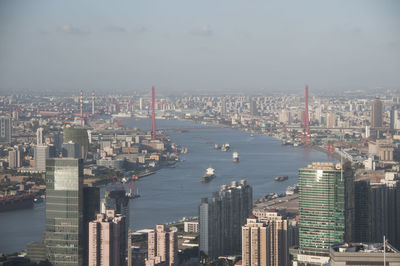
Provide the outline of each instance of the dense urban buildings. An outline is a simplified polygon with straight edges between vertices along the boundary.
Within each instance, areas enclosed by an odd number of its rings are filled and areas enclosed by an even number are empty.
[[[279,193],[264,195],[255,202],[262,204],[261,198],[266,199],[266,205],[274,201],[285,206],[287,200],[288,210],[270,208],[263,213],[258,209],[252,211],[257,221],[250,220],[252,199],[245,200],[245,185],[237,183],[224,187],[209,198],[203,199],[199,209],[199,217],[184,221],[177,234],[199,234],[199,248],[203,263],[215,263],[219,260],[237,257],[243,252],[267,258],[268,265],[285,265],[291,259],[287,253],[288,248],[296,263],[322,263],[329,260],[329,246],[334,240],[341,243],[370,242],[380,243],[384,234],[390,245],[399,249],[399,198],[398,180],[400,152],[400,133],[396,125],[400,124],[398,114],[399,98],[390,92],[376,100],[376,94],[350,96],[331,96],[316,94],[311,91],[309,102],[310,142],[304,142],[304,96],[297,94],[257,96],[240,95],[160,97],[155,104],[155,113],[158,118],[191,120],[214,126],[222,126],[249,132],[249,141],[264,135],[272,136],[289,149],[301,151],[305,145],[325,152],[336,158],[336,162],[343,161],[343,180],[340,168],[333,165],[299,170],[300,200],[297,191],[288,189],[285,196]],[[34,101],[40,102],[40,109],[32,108],[22,96],[15,99],[15,103],[20,105],[18,117],[13,110],[11,144],[3,143],[0,160],[0,166],[5,172],[1,180],[5,189],[1,192],[3,197],[13,195],[26,198],[40,202],[46,192],[43,184],[47,158],[75,159],[87,156],[82,167],[87,187],[83,187],[82,231],[81,250],[88,250],[89,222],[95,220],[98,213],[106,214],[106,210],[115,210],[116,216],[126,216],[125,231],[129,229],[129,217],[130,199],[140,200],[133,185],[136,179],[152,174],[163,166],[173,166],[186,151],[179,144],[171,143],[163,130],[156,131],[158,138],[153,140],[151,131],[128,127],[122,123],[125,117],[147,118],[151,104],[149,95],[124,96],[120,95],[104,96],[97,94],[94,113],[92,98],[84,96],[59,98],[35,97]],[[143,265],[149,243],[141,243],[140,247],[125,236],[123,259],[136,265]],[[254,227],[267,232],[267,250],[245,245],[242,240],[241,226]],[[55,243],[46,239],[47,231],[42,242],[34,242],[29,245],[27,256],[35,261],[44,260],[47,243]],[[126,184],[118,188],[108,185],[101,202],[98,186],[107,183]],[[195,248],[196,240],[185,240],[178,249]],[[88,263],[88,252],[82,252],[82,264]],[[372,123],[380,117],[382,125],[378,127]],[[243,264],[249,263],[250,256],[243,255]],[[290,176],[291,188],[297,180]],[[3,114],[7,114],[8,106],[3,106]],[[129,259],[130,255],[141,260],[137,261]],[[356,180],[354,186],[352,181],[353,171]],[[256,238],[245,243],[257,243]],[[83,107],[82,118],[80,112],[81,102]],[[53,204],[50,196],[48,204]],[[249,179],[253,178],[250,170]],[[147,260],[151,263],[157,260]]]
[[[252,190],[251,186],[247,184],[246,180],[241,180],[240,183],[233,181],[231,186],[223,185],[219,191],[213,193],[212,197],[202,199],[199,209],[199,233],[200,243],[199,247],[201,252],[206,256],[213,258],[224,255],[240,253],[241,247],[241,226],[245,224],[247,218],[251,213],[253,201],[252,196]]]

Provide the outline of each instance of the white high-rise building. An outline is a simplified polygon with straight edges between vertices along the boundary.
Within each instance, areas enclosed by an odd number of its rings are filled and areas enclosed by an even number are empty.
[[[37,129],[36,133],[37,141],[37,145],[39,146],[43,145],[43,127],[42,129],[41,127]]]

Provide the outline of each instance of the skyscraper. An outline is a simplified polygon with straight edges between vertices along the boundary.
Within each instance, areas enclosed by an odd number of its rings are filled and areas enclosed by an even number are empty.
[[[241,226],[245,224],[247,218],[251,214],[252,206],[252,188],[247,184],[246,180],[241,180],[239,185],[237,181],[232,182],[231,186],[223,185],[219,192],[214,192],[211,198],[203,198],[199,208],[199,225],[200,251],[206,256],[214,258],[223,255],[240,253],[241,247]]]
[[[268,240],[267,229],[265,223],[258,221],[254,215],[247,219],[247,224],[242,227],[242,266],[250,266],[254,265],[267,266],[267,238]]]
[[[372,101],[371,118],[371,127],[374,128],[379,128],[383,126],[383,105],[381,100],[377,98]]]
[[[74,142],[72,143],[77,143],[81,145],[81,158],[86,160],[88,151],[89,143],[87,130],[83,128],[67,128],[67,127],[63,129],[63,137],[64,143],[68,143],[70,141]]]
[[[36,136],[37,140],[36,142],[37,146],[39,146],[43,145],[43,128],[38,128],[36,132]]]
[[[331,245],[345,240],[345,232],[351,236],[352,210],[353,202],[351,198],[353,176],[351,170],[341,170],[338,164],[335,168],[333,163],[321,163],[315,162],[305,168],[299,169],[300,200],[299,201],[299,248],[300,254],[304,254],[311,255],[315,257],[327,257],[329,253],[329,249]],[[349,228],[345,228],[347,224]]]
[[[84,187],[83,190],[83,241],[84,255],[83,253],[84,261],[84,265],[88,264],[88,253],[89,247],[88,242],[89,226],[89,222],[95,219],[97,214],[100,212],[100,187]]]
[[[12,122],[10,117],[8,116],[1,116],[0,119],[0,143],[11,143],[12,129]]]
[[[331,112],[330,111],[327,115],[326,123],[326,127],[329,128],[335,128],[336,126],[336,122],[337,118],[335,113]]]
[[[400,230],[399,226],[400,222],[400,180],[395,172],[387,172],[384,179],[378,178],[372,176],[368,179],[363,178],[355,182],[355,206],[354,241],[359,242],[377,242],[382,241],[383,236],[385,235],[388,242],[398,249],[400,249]]]
[[[263,266],[284,266],[288,265],[288,254],[287,221],[280,216],[275,212],[264,211],[264,215],[261,217],[257,217],[253,215],[247,219],[247,224],[242,227],[242,266],[248,266],[256,265]]]
[[[126,245],[127,241],[126,240],[127,234],[125,225],[126,221],[125,216],[118,214],[116,214],[114,210],[106,210],[106,214],[97,214],[96,220],[89,223],[89,266],[119,266],[126,265],[125,256]]]
[[[255,99],[251,99],[250,102],[250,114],[256,116],[254,115],[258,115],[258,113],[257,104]]]
[[[9,150],[8,160],[9,164],[9,168],[12,169],[18,168],[21,167],[21,151],[18,149],[11,149],[13,150]]]
[[[130,219],[129,218],[129,199],[126,195],[126,191],[123,189],[118,190],[106,191],[104,198],[100,200],[100,212],[105,214],[107,210],[115,210],[115,213],[123,215],[125,218],[125,232],[128,232]],[[128,255],[127,244],[128,246],[128,238],[125,238],[126,242],[126,247],[124,251],[124,257],[125,259]]]
[[[62,156],[66,158],[68,157],[71,158],[81,158],[81,145],[77,143],[73,143],[71,140],[70,142],[62,144]]]
[[[43,145],[38,145],[34,147],[34,163],[35,169],[42,171],[45,171],[46,169],[46,159],[50,158],[49,150],[49,146],[45,145],[41,144]]]
[[[47,259],[54,265],[66,265],[70,266],[77,265],[83,265],[83,215],[83,197],[82,193],[83,175],[83,161],[79,159],[65,158],[59,158],[55,159],[48,159],[46,169],[46,230],[44,236],[44,240],[46,247]]]
[[[178,260],[177,256],[178,250],[177,236],[176,231],[166,231],[165,225],[156,225],[155,231],[148,233],[148,256],[146,260],[146,266],[151,266],[158,265],[162,263],[162,265],[174,266],[178,265]]]

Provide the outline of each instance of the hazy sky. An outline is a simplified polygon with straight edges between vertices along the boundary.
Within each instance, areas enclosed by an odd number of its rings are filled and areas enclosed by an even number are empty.
[[[55,0],[41,1],[0,0],[0,86],[1,92],[19,88],[65,90],[90,89],[142,89],[154,85],[161,90],[185,90],[191,92],[198,90],[259,90],[303,88],[307,82],[311,88],[331,90],[342,89],[383,87],[388,88],[400,88],[400,1],[320,1],[214,0],[175,0],[59,1]]]

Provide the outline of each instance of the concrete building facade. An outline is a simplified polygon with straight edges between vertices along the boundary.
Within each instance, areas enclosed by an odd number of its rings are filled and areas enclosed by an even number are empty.
[[[383,105],[381,100],[377,98],[372,101],[371,116],[371,127],[374,128],[381,128],[383,125]]]
[[[12,121],[10,117],[8,116],[1,116],[0,119],[0,143],[11,143],[12,131]]]
[[[242,227],[242,266],[248,266],[258,265],[261,266],[284,266],[288,265],[288,251],[287,220],[284,219],[275,212],[268,212],[267,218],[260,218],[253,215],[247,219],[247,224]]]
[[[241,249],[241,227],[245,224],[247,217],[250,216],[252,208],[252,188],[247,184],[246,180],[241,180],[240,183],[233,181],[231,186],[223,185],[219,192],[214,192],[211,198],[203,198],[199,208],[199,225],[200,249],[201,255],[214,258],[219,256],[240,253]]]
[[[88,260],[89,266],[117,266],[126,265],[126,259],[125,255],[127,234],[125,225],[126,221],[125,216],[115,213],[115,210],[106,210],[106,214],[97,214],[96,220],[89,222],[89,251]]]
[[[148,233],[148,255],[144,265],[149,266],[161,265],[170,266],[178,266],[178,258],[177,256],[178,252],[178,248],[177,235],[176,231],[166,231],[165,225],[156,225],[155,231]]]

